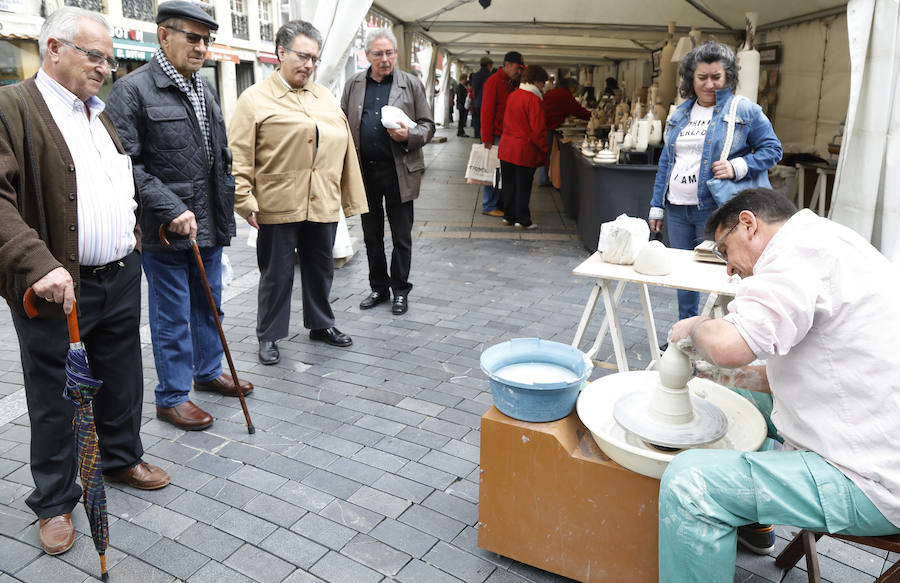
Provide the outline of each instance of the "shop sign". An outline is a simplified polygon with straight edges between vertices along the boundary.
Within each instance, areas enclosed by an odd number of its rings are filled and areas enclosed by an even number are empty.
[[[114,57],[118,59],[127,60],[149,61],[157,49],[157,45],[152,44],[126,40],[117,40],[113,42],[114,52]]]
[[[143,31],[134,29],[128,29],[121,27],[114,27],[112,37],[118,39],[137,41],[143,41]],[[0,0],[1,3],[5,0]]]
[[[272,64],[274,65],[278,65],[278,60],[276,55],[272,53],[262,52],[258,52],[258,58],[259,62],[264,63]]]
[[[240,63],[240,58],[237,53],[226,48],[217,46],[209,47],[206,57],[206,59],[225,62]]]
[[[25,6],[24,0],[0,0],[0,11],[11,12],[24,12]]]

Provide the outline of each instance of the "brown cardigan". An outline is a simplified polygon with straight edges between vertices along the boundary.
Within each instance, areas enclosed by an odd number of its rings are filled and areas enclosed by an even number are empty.
[[[78,258],[78,230],[76,179],[75,167],[67,145],[36,85],[33,77],[15,85],[0,87],[0,294],[15,312],[24,315],[22,300],[25,292],[32,284],[57,267],[63,266],[72,275],[77,298],[80,287],[80,274]],[[60,318],[64,316],[60,305],[38,301],[39,315]],[[120,153],[125,154],[112,124],[105,114],[101,114],[101,119]],[[136,220],[135,233],[138,251],[141,238],[139,226]],[[135,185],[135,198],[139,201],[136,214],[140,214],[140,199]]]

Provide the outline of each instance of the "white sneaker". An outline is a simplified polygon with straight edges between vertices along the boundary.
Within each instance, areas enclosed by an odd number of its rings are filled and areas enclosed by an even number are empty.
[[[520,223],[515,223],[514,227],[517,229],[526,230],[533,230],[538,228],[538,224],[534,223],[529,224],[531,225],[525,226]]]
[[[512,222],[504,218],[502,219],[501,220],[501,224],[505,226],[512,226],[513,224]]]

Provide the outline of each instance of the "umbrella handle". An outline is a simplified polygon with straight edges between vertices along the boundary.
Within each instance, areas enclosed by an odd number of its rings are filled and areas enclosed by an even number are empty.
[[[74,299],[73,301],[73,307],[71,312],[67,316],[67,321],[70,343],[75,343],[80,342],[80,335],[77,317],[77,311]],[[35,303],[37,295],[32,288],[28,288],[24,295],[23,304],[26,314],[30,318],[34,318],[39,314]]]

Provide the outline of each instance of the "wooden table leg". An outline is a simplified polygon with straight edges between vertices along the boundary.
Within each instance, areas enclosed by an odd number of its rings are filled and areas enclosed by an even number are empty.
[[[649,295],[649,290],[647,284],[640,284],[640,295],[644,314],[645,326],[647,332],[650,351],[650,362],[647,368],[652,368],[659,359],[660,355],[656,327]]]
[[[573,340],[571,346],[578,348],[582,341],[586,330],[594,311],[600,295],[600,291],[601,287],[599,282],[593,286],[591,291]],[[586,354],[591,359],[596,352],[596,348],[592,347],[591,351]]]

